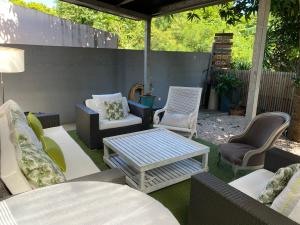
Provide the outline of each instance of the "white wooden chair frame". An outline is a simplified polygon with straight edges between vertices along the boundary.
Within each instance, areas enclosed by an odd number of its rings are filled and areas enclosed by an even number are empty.
[[[153,126],[156,127],[160,127],[177,132],[183,133],[187,133],[189,138],[191,139],[194,135],[197,136],[197,122],[200,105],[202,90],[202,88],[194,87],[186,87],[170,86],[168,94],[168,98],[165,107],[156,111],[155,112],[153,120]],[[195,92],[193,91],[198,91],[198,93],[195,100],[194,110],[188,114],[189,118],[189,121],[188,128],[177,127],[162,125],[160,123],[161,120],[159,114],[160,114],[167,111],[171,103],[170,100],[170,96],[174,94],[177,90],[177,92],[184,91],[190,91],[188,90]],[[175,108],[176,110],[176,106],[171,107],[174,109]]]

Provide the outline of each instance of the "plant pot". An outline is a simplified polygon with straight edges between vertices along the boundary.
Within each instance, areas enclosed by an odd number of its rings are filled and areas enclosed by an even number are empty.
[[[153,108],[154,103],[156,96],[148,95],[142,95],[144,96],[140,96],[140,103],[151,108]]]
[[[224,95],[220,97],[220,111],[223,112],[229,112],[231,104],[231,99],[227,96]]]
[[[208,108],[210,110],[217,110],[218,108],[218,96],[214,88],[211,88],[209,99]]]
[[[244,107],[241,107],[237,108],[231,108],[229,112],[229,115],[236,116],[245,116],[246,110]]]

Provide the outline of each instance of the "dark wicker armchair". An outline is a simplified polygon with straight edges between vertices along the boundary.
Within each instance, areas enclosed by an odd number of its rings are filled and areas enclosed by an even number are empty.
[[[240,191],[236,189],[212,175],[208,173],[201,173],[192,177],[191,188],[188,225],[223,225],[297,225],[297,223],[273,210],[269,207],[264,205]],[[274,148],[266,152],[264,168],[275,173],[280,168],[296,163],[300,163],[300,157],[291,153]]]
[[[103,147],[103,138],[122,134],[140,131],[142,130],[149,129],[152,119],[152,110],[148,107],[132,101],[127,101],[130,109],[130,113],[141,118],[143,123],[139,124],[101,130],[99,128],[99,114],[91,109],[85,106],[85,104],[76,104],[76,127],[77,133],[80,138],[89,148],[93,149],[98,148],[98,149]]]
[[[289,125],[290,121],[290,117],[288,114],[280,112],[271,112],[267,113],[264,113],[257,116],[253,119],[243,133],[237,136],[231,137],[227,144],[221,144],[219,147],[219,164],[221,160],[231,165],[233,169],[235,177],[239,170],[254,170],[262,168],[264,167],[265,152],[270,149],[279,136],[280,137]]]

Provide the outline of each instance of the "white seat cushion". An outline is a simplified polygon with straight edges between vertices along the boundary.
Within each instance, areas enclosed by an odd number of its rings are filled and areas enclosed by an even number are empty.
[[[62,126],[58,126],[60,127],[55,127],[44,129],[45,136],[49,137],[55,141],[60,147],[63,152],[66,164],[66,171],[64,174],[67,180],[69,180],[99,172],[101,171],[81,148],[69,135]]]
[[[253,198],[257,200],[259,198],[258,197],[265,188],[268,182],[274,175],[275,174],[265,169],[261,169],[253,172],[245,176],[231,182],[228,184],[235,188]]]
[[[189,115],[185,114],[178,113],[172,112],[170,112],[166,111],[160,123],[160,125],[170,126],[172,127],[185,128],[189,128],[190,123],[190,119]]]
[[[100,118],[99,123],[99,128],[100,130],[104,130],[114,128],[122,127],[139,124],[143,123],[141,118],[129,113],[128,115],[129,116],[125,118],[120,120],[113,120],[111,121],[106,119],[102,120]]]

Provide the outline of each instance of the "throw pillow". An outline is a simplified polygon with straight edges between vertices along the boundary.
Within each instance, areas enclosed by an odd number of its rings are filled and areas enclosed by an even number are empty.
[[[287,185],[280,194],[276,197],[271,206],[271,208],[284,215],[287,216],[291,213],[296,205],[300,198],[300,171],[299,171],[294,174],[290,180]]]
[[[121,93],[117,93],[115,94],[97,95],[92,95],[93,99],[95,100],[95,104],[97,108],[97,112],[99,113],[99,119],[102,120],[107,119],[106,108],[104,104],[105,100],[107,102],[117,101],[121,101],[122,100],[122,96]]]
[[[16,123],[12,129],[11,127],[11,130],[14,134],[18,136],[21,135],[25,136],[28,140],[32,143],[40,150],[42,150],[42,144],[32,129],[28,124],[18,123],[17,124]],[[15,138],[13,138],[11,139],[15,146],[17,144],[15,140]]]
[[[274,200],[286,186],[289,181],[294,174],[300,169],[300,164],[294,164],[287,167],[281,168],[279,169],[267,184],[265,190],[259,195],[258,199],[261,203],[266,204],[271,204]]]
[[[34,114],[30,113],[29,113],[27,117],[27,120],[30,127],[32,128],[39,140],[41,140],[41,138],[44,134],[43,128],[41,123],[37,117]]]
[[[166,111],[164,114],[160,123],[162,125],[170,126],[175,127],[185,128],[189,128],[190,120],[189,115],[172,112],[170,112]]]
[[[126,97],[122,97],[122,103],[124,114],[125,119],[127,117],[128,117],[130,111],[127,99]]]
[[[18,143],[16,147],[17,153],[17,160],[20,168],[23,173],[30,184],[34,188],[42,187],[65,182],[65,178],[63,174],[57,166],[48,156],[44,151],[39,151],[36,146],[32,143],[23,135],[15,136]]]
[[[8,120],[10,127],[12,127],[16,124],[18,123],[27,124],[27,120],[25,115],[23,111],[17,103],[11,100],[10,100],[5,103],[6,105],[7,103],[7,114]]]
[[[119,120],[124,118],[124,113],[122,103],[121,101],[115,101],[111,102],[104,102],[106,110],[107,118],[109,120]]]
[[[56,164],[61,170],[61,171],[66,172],[66,165],[63,153],[60,147],[55,141],[48,137],[42,135],[41,140],[43,147],[43,149],[47,154]]]

